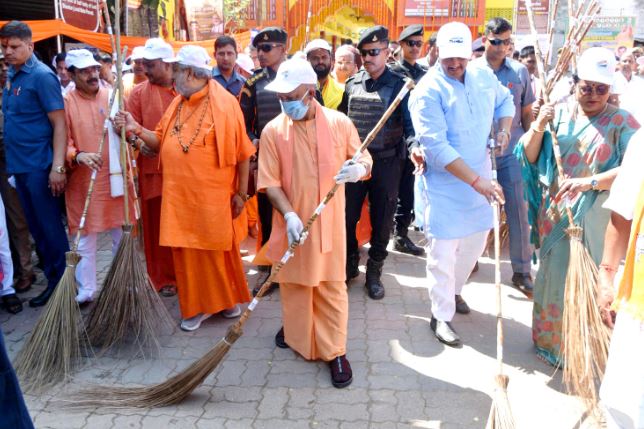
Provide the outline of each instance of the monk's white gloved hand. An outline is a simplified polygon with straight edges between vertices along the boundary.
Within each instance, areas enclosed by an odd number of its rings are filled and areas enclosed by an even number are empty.
[[[334,178],[337,184],[341,184],[349,182],[352,183],[358,182],[359,180],[367,174],[366,167],[362,163],[356,162],[352,160],[348,160],[344,162],[342,167],[338,173]]]
[[[289,247],[293,242],[299,241],[301,246],[303,244],[306,238],[306,234],[301,234],[304,227],[302,222],[298,215],[294,212],[288,212],[284,215],[284,219],[286,222],[286,227]]]

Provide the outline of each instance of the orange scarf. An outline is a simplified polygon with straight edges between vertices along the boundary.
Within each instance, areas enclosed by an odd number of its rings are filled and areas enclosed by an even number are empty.
[[[217,167],[222,168],[237,164],[237,145],[232,143],[237,142],[240,134],[243,138],[247,138],[243,118],[240,110],[238,115],[234,105],[237,101],[231,94],[220,85],[209,79],[208,86],[208,94],[205,96],[210,98],[210,107],[211,117],[214,124],[216,140],[216,148],[218,164]],[[167,112],[171,112],[170,118],[174,118],[177,112],[178,107],[183,97],[177,96],[168,107]],[[161,144],[165,140],[166,134],[172,127],[172,122],[170,119],[162,133]]]
[[[323,108],[317,101],[313,100],[315,108],[316,143],[318,159],[318,182],[319,192],[316,199],[321,202],[325,195],[334,185],[335,168],[332,150],[333,146],[328,123],[325,116]],[[292,120],[286,115],[282,113],[279,117],[281,121],[278,133],[278,140],[276,144],[282,175],[282,189],[289,200],[291,199],[291,188],[293,168],[293,153],[295,133]],[[282,216],[274,216],[272,233],[269,239],[269,249],[267,255],[271,260],[280,260],[288,245],[285,222]],[[321,229],[321,252],[326,253],[332,251],[332,223],[334,206],[329,204],[319,218]],[[309,218],[303,218],[302,222],[306,222]],[[313,215],[307,213],[306,216]]]

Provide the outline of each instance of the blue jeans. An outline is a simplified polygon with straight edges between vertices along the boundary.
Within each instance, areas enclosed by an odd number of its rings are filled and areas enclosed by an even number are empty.
[[[2,334],[0,331],[0,429],[34,429],[33,425],[27,409],[14,371],[6,352]]]
[[[497,157],[497,166],[498,180],[503,190],[505,198],[505,210],[507,221],[509,228],[509,238],[510,256],[512,268],[515,273],[529,274],[531,269],[531,260],[532,250],[530,242],[530,229],[528,221],[527,207],[524,198],[523,184],[521,173],[521,167],[517,158],[511,154],[506,156]]]
[[[48,282],[48,287],[55,287],[62,276],[66,265],[65,254],[69,249],[68,239],[62,221],[62,198],[53,196],[48,186],[49,169],[25,173],[15,174],[16,187],[31,234],[35,242]]]

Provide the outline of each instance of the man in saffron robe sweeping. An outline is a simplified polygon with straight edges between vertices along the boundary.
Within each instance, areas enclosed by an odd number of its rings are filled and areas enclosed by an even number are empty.
[[[135,142],[136,145],[141,147],[141,154],[138,158],[138,166],[140,170],[139,180],[144,246],[148,273],[155,288],[164,296],[172,296],[176,294],[176,284],[172,252],[170,248],[159,245],[162,173],[159,164],[159,156],[145,145]],[[141,53],[143,66],[148,80],[133,88],[127,100],[126,108],[138,123],[147,129],[154,130],[168,107],[177,95],[173,88],[172,79],[172,66],[162,60],[174,56],[172,47],[160,38],[148,39]]]
[[[176,57],[163,60],[173,65],[173,77],[176,89],[179,94],[166,111],[155,131],[147,129],[138,124],[128,112],[120,112],[114,123],[133,133],[150,148],[159,152],[163,177],[160,229],[160,245],[171,247],[175,266],[178,296],[182,316],[181,329],[188,331],[197,330],[203,321],[216,312],[227,318],[240,316],[241,310],[237,304],[250,301],[250,297],[239,251],[239,241],[232,222],[242,211],[246,199],[249,159],[255,151],[245,132],[243,116],[236,99],[222,87],[211,79],[210,59],[204,47],[187,45],[181,48]]]
[[[348,117],[341,113],[321,106],[315,99],[317,76],[309,62],[301,59],[294,59],[281,63],[276,79],[265,88],[278,94],[283,112],[266,125],[261,136],[262,156],[259,161],[258,189],[265,190],[275,210],[267,255],[272,261],[279,261],[290,242],[305,239],[299,236],[303,228],[302,220],[308,219],[334,183],[356,182],[368,177],[372,164],[371,156],[365,151],[358,162],[349,161],[361,143],[357,131]],[[290,347],[308,360],[320,359],[329,362],[333,386],[340,388],[348,386],[352,380],[352,371],[346,356],[348,301],[345,280],[346,246],[345,213],[345,199],[342,186],[313,225],[306,242],[296,249],[295,257],[277,274],[281,289],[283,324],[275,339],[277,347]]]

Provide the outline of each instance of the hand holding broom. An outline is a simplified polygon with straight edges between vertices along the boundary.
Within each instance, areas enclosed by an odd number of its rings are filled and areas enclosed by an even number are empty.
[[[235,342],[243,333],[243,326],[281,269],[293,255],[297,246],[301,245],[312,225],[335,194],[340,186],[337,182],[327,194],[306,223],[300,235],[300,239],[291,243],[282,258],[273,268],[271,274],[261,287],[256,296],[242,314],[238,320],[229,327],[225,336],[210,350],[200,359],[181,372],[164,382],[156,385],[145,387],[129,387],[99,388],[82,392],[75,404],[83,406],[134,407],[144,408],[165,406],[181,402],[209,376],[219,365]],[[374,139],[385,123],[414,85],[413,81],[408,80],[405,85],[362,144],[352,159],[357,162],[361,154]]]

